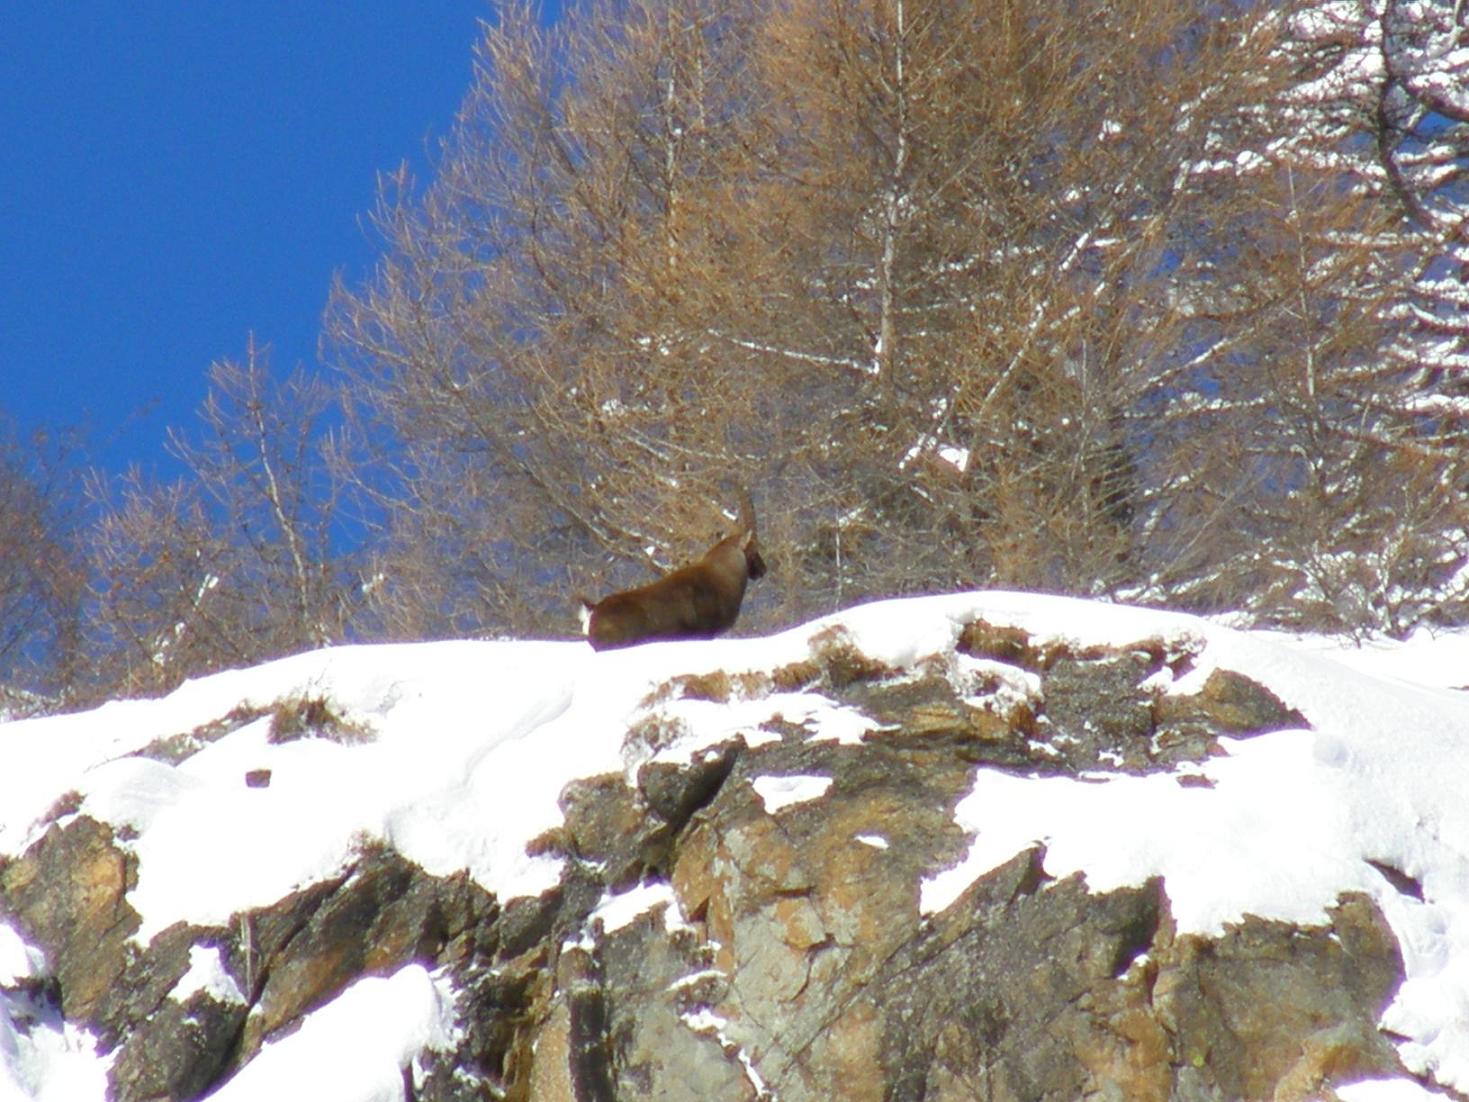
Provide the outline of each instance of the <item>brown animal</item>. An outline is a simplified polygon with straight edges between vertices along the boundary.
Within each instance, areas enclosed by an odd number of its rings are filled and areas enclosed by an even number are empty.
[[[737,619],[748,579],[759,579],[767,570],[760,554],[753,506],[748,493],[742,493],[738,529],[717,543],[699,561],[676,570],[648,585],[610,595],[595,603],[581,597],[586,634],[594,650],[618,648],[656,640],[709,639],[729,629]]]

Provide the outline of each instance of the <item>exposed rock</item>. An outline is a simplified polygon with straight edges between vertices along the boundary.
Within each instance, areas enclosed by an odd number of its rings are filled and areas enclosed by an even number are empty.
[[[244,1003],[223,1002],[200,990],[182,1001],[167,999],[126,1038],[111,1072],[112,1096],[118,1100],[196,1099],[214,1083],[228,1062],[246,1014]]]
[[[250,929],[251,947],[235,939],[235,956],[252,959],[248,971],[253,977],[250,1014],[232,1061],[237,1065],[249,1059],[263,1040],[294,1025],[302,1016],[325,1003],[362,975],[384,975],[411,961],[463,964],[495,947],[494,920],[499,912],[491,897],[462,874],[446,879],[430,877],[389,849],[369,848],[343,880],[296,895],[274,908],[246,918],[236,927]]]
[[[1396,1054],[1376,1028],[1377,1018],[1401,979],[1401,961],[1393,938],[1376,906],[1363,896],[1347,896],[1333,909],[1331,926],[1304,929],[1284,923],[1252,919],[1230,928],[1222,939],[1180,938],[1157,961],[1152,997],[1161,1023],[1176,1039],[1177,1062],[1211,1070],[1214,1083],[1225,1097],[1271,1097],[1287,1079],[1298,1097],[1314,1097],[1333,1072],[1388,1072],[1397,1068]]]
[[[1151,700],[1139,687],[1155,668],[1147,654],[1135,651],[1100,657],[1080,658],[1067,655],[1055,657],[1043,677],[1044,723],[1041,737],[1049,742],[1069,771],[1119,767],[1138,772],[1152,763],[1151,742],[1154,730]]]
[[[1177,728],[1193,727],[1207,731],[1228,734],[1260,734],[1288,728],[1309,726],[1300,713],[1287,707],[1267,689],[1251,679],[1232,671],[1219,668],[1210,674],[1200,692],[1194,695],[1159,696],[1154,703],[1154,718],[1159,725]]]
[[[660,908],[607,935],[595,955],[581,950],[563,956],[561,989],[571,1010],[570,1019],[575,1044],[570,1058],[580,1089],[577,1099],[633,1098],[671,1102],[695,1098],[718,1098],[752,1102],[758,1095],[740,1062],[723,1048],[716,1018],[694,1014],[722,980],[709,972],[711,949],[691,931],[666,929],[667,915]],[[645,991],[646,998],[623,1002],[621,992]],[[572,983],[564,980],[568,959],[574,963]],[[598,1066],[605,1052],[606,1069]]]
[[[130,958],[129,938],[140,926],[140,919],[125,897],[137,881],[134,859],[116,844],[112,828],[87,816],[76,816],[63,824],[55,822],[23,856],[0,869],[0,913],[13,914],[23,932],[44,951],[60,989],[62,1012],[70,1019],[89,1022],[121,976]]]
[[[173,925],[141,949],[128,940],[140,924],[124,896],[132,881],[131,858],[115,846],[109,828],[83,817],[51,830],[22,858],[9,864],[0,877],[5,909],[47,954],[65,1017],[95,1029],[103,1050],[118,1049],[112,1070],[113,1096],[121,1102],[156,1098],[191,1099],[252,1056],[263,1040],[289,1029],[363,975],[386,974],[411,961],[426,961],[468,972],[495,952],[498,909],[491,898],[462,874],[447,879],[430,877],[389,849],[367,849],[346,877],[301,891],[271,907],[237,918],[227,930]],[[239,1003],[193,991],[180,1000],[171,995],[190,965],[191,950],[204,945],[216,947],[242,992]]]

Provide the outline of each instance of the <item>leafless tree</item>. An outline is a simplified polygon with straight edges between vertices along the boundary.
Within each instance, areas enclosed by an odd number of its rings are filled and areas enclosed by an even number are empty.
[[[76,494],[69,488],[72,446],[38,433],[22,443],[9,423],[0,418],[0,718],[53,708],[62,704],[79,658],[78,631],[81,612],[82,572],[71,540],[76,522]]]
[[[1196,477],[1178,531],[1197,533],[1204,515],[1219,518],[1210,541],[1194,544],[1185,587],[1208,605],[1247,609],[1266,620],[1339,630],[1408,632],[1416,623],[1461,619],[1469,609],[1469,528],[1465,377],[1469,311],[1463,280],[1468,210],[1463,183],[1469,114],[1461,63],[1446,46],[1459,34],[1447,4],[1370,3],[1359,5],[1303,5],[1290,14],[1277,49],[1300,76],[1268,110],[1272,139],[1222,170],[1225,185],[1258,197],[1262,205],[1236,231],[1254,258],[1252,279],[1233,293],[1257,321],[1243,331],[1227,309],[1215,331],[1229,346],[1228,369],[1213,373],[1210,397],[1187,411]]]
[[[386,631],[570,632],[574,591],[622,588],[706,545],[734,483],[754,490],[773,570],[742,622],[764,627],[872,596],[995,583],[1250,611],[1269,620],[1401,630],[1444,606],[1463,532],[1460,414],[1463,290],[1446,279],[1462,246],[1457,131],[1459,106],[1430,75],[1456,63],[1442,11],[1386,4],[1344,29],[1341,4],[1199,6],[1194,0],[956,3],[921,0],[636,0],[575,8],[552,32],[515,8],[485,34],[475,80],[431,182],[389,179],[377,218],[386,249],[373,280],[334,291],[326,344],[351,381],[355,437],[376,463],[352,465],[381,525],[372,605]],[[1363,96],[1353,52],[1375,50],[1380,63]]]
[[[348,553],[333,546],[337,516],[335,489],[321,454],[321,420],[332,400],[326,384],[299,371],[277,383],[252,338],[244,364],[222,361],[210,370],[211,387],[200,412],[202,427],[198,433],[171,432],[170,447],[189,473],[163,484],[135,470],[115,482],[96,477],[92,492],[99,516],[90,540],[94,591],[88,624],[99,665],[92,679],[98,691],[145,692],[169,688],[185,677],[341,640],[354,598],[354,579]]]

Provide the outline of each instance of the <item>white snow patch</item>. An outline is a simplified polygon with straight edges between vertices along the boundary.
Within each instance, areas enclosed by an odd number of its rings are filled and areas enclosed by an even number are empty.
[[[446,978],[431,975],[422,965],[412,964],[385,978],[371,977],[359,980],[328,1004],[307,1016],[297,1031],[275,1042],[267,1043],[251,1062],[208,1098],[213,1102],[259,1102],[263,1099],[330,1098],[337,1102],[399,1102],[403,1096],[403,1073],[425,1049],[447,1050],[454,1044],[453,997]]]
[[[789,806],[821,798],[831,786],[833,780],[828,777],[805,775],[773,776],[756,777],[751,784],[767,812],[773,814]]]
[[[706,968],[688,974],[674,981],[668,986],[667,991],[682,991],[697,985],[707,980],[719,980],[727,978],[727,973],[720,969],[714,968]]]
[[[641,915],[661,906],[666,908],[664,917],[666,929],[677,929],[687,925],[672,886],[667,883],[655,883],[636,887],[620,894],[605,896],[590,916],[589,922],[601,921],[604,933],[612,933],[625,927]]]
[[[8,924],[0,921],[0,1098],[7,1102],[105,1102],[108,1070],[112,1057],[99,1057],[92,1034],[62,1020],[54,1007],[22,990],[14,990],[26,981],[46,976],[44,954],[29,944]]]
[[[971,457],[971,452],[968,448],[952,445],[941,445],[935,450],[938,457],[961,473],[967,470]]]
[[[1447,1095],[1429,1089],[1411,1079],[1373,1079],[1336,1087],[1335,1094],[1343,1102],[1429,1102],[1446,1099]]]
[[[826,696],[814,693],[775,693],[763,698],[723,702],[694,699],[679,699],[656,706],[644,717],[655,721],[668,740],[658,751],[633,746],[625,758],[626,773],[630,784],[635,783],[636,771],[649,760],[686,764],[698,753],[737,738],[751,748],[780,740],[780,735],[771,727],[779,723],[801,728],[808,739],[848,745],[858,745],[866,735],[880,728],[878,723],[858,710],[838,704]]]
[[[104,1102],[107,1097],[107,1073],[112,1057],[98,1057],[95,1040],[89,1033],[61,1020],[53,1014],[37,1015],[25,1000],[0,989],[0,1099],[12,1102]]]
[[[220,1004],[246,1005],[247,1001],[237,982],[225,968],[219,948],[215,946],[195,946],[190,948],[190,966],[167,996],[177,1002],[182,1003],[197,992],[203,991]]]
[[[26,943],[19,933],[8,923],[0,921],[0,987],[14,987],[20,982],[45,975],[45,955],[37,948]]]
[[[728,1025],[728,1021],[709,1008],[700,1008],[682,1013],[681,1018],[688,1027],[696,1032],[719,1033]]]

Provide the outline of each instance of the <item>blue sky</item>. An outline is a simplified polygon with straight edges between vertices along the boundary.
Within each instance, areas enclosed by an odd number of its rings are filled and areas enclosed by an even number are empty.
[[[192,424],[212,360],[243,357],[248,333],[271,345],[276,369],[315,363],[318,326],[334,270],[358,277],[370,269],[376,248],[363,218],[374,202],[376,174],[407,159],[422,178],[468,87],[479,20],[493,14],[487,0],[377,0],[365,3],[210,0],[70,1],[8,6],[0,33],[0,411],[24,429],[85,426],[98,462],[116,471],[133,462],[172,473],[163,446],[165,427]]]

